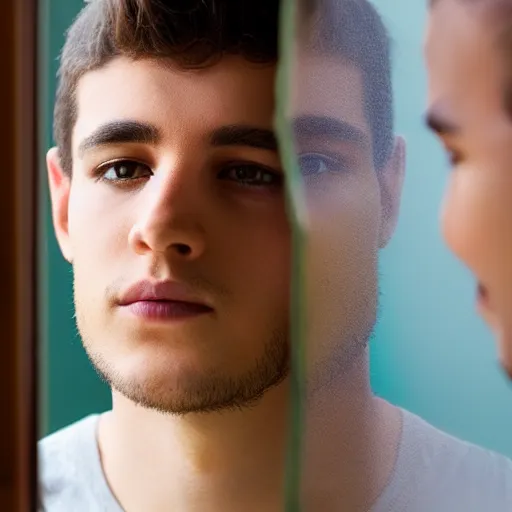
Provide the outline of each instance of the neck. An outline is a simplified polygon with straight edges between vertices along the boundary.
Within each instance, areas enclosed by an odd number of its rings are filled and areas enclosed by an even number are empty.
[[[270,390],[253,408],[212,414],[191,414],[182,417],[162,414],[136,405],[117,393],[113,393],[113,410],[105,415],[100,423],[99,442],[103,465],[110,485],[126,510],[145,510],[156,512],[162,510],[265,511],[282,510],[288,425],[289,382]],[[373,397],[367,378],[367,370],[358,368],[352,375],[317,393],[307,401],[305,426],[302,492],[305,505],[311,503],[311,510],[331,510],[325,506],[317,506],[320,500],[358,504],[378,496],[393,466],[399,427],[392,418],[391,409]],[[359,483],[356,476],[375,474],[369,487],[367,476]],[[375,449],[383,455],[384,464],[376,464]]]
[[[310,397],[306,415],[302,453],[302,499],[305,510],[321,510],[326,512],[343,510],[366,511],[370,509],[388,483],[395,464],[401,432],[401,415],[399,410],[373,395],[369,381],[368,360],[365,356],[350,372],[335,381],[327,388]]]

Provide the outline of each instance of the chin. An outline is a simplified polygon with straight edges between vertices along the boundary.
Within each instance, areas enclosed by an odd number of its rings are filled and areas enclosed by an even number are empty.
[[[219,372],[204,355],[192,350],[187,350],[163,349],[157,349],[153,347],[141,347],[134,350],[132,354],[123,361],[119,361],[115,366],[119,369],[119,373],[128,376],[130,375],[139,380],[161,381],[170,385],[174,382],[180,383],[195,379],[201,376]]]
[[[98,372],[107,382],[118,381],[145,383],[159,383],[163,386],[174,386],[179,382],[185,382],[189,379],[194,379],[201,375],[207,375],[216,370],[206,356],[190,348],[178,349],[163,344],[157,345],[149,343],[146,344],[138,344],[129,348],[123,347],[121,349],[99,352],[87,346],[87,352],[92,363]]]
[[[152,409],[163,413],[180,415],[201,410],[205,407],[211,385],[209,376],[210,372],[200,368],[173,364],[166,365],[165,361],[159,361],[158,364],[132,365],[126,365],[116,368],[112,374],[105,376],[111,387],[133,403],[148,409]]]

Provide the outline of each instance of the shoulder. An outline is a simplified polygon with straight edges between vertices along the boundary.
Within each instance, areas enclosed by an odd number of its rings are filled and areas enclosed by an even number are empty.
[[[78,441],[83,441],[84,436],[88,438],[92,436],[94,439],[95,435],[96,429],[100,416],[96,414],[86,417],[51,434],[40,440],[38,444],[38,450],[40,454],[44,454],[49,451],[57,450],[64,446],[73,445]]]
[[[458,438],[433,426],[421,418],[407,411],[403,411],[403,449],[413,450],[425,463],[443,462],[447,468],[460,469],[460,465],[464,462],[465,467],[480,472],[482,467],[510,470],[512,466],[512,461],[503,455]]]
[[[490,510],[497,512],[512,510],[512,461],[503,455],[462,440],[438,429],[411,413],[403,411],[403,437],[398,460],[401,466],[402,476],[408,471],[409,485],[415,490],[414,495],[423,503],[428,503],[432,510],[446,511],[453,510],[477,511]],[[424,510],[418,502],[418,510]]]
[[[84,482],[98,477],[98,470],[101,476],[101,466],[96,439],[96,429],[100,415],[91,415],[44,438],[38,443],[39,473],[41,500],[46,510],[65,510],[62,506],[68,506],[73,503],[87,502],[87,486]]]
[[[91,415],[62,429],[40,440],[38,444],[38,454],[41,473],[45,476],[53,472],[57,472],[61,469],[68,471],[72,470],[74,465],[80,460],[83,462],[83,455],[91,450],[97,451],[96,436],[96,430],[99,419],[99,415]]]

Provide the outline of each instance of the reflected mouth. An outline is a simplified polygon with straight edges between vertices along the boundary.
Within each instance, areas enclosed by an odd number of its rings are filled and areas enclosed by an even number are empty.
[[[489,301],[489,295],[487,289],[483,284],[479,283],[478,282],[477,291],[477,301],[479,308],[486,309],[487,309]]]
[[[512,365],[509,364],[501,363],[500,366],[502,370],[505,374],[509,381],[512,383]]]

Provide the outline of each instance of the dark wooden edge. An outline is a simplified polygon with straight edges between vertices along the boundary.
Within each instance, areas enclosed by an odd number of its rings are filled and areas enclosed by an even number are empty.
[[[0,425],[0,511],[25,512],[36,510],[37,486],[37,457],[36,453],[37,419],[36,396],[38,343],[37,272],[38,153],[37,50],[38,33],[37,0],[1,0],[0,43],[3,73],[0,82],[0,143],[2,162],[0,193],[1,235],[0,268],[2,299],[0,310],[0,320],[2,327],[2,339],[0,345],[0,409],[3,415]]]
[[[37,489],[38,471],[36,446],[38,431],[37,387],[38,383],[39,328],[38,285],[39,252],[38,235],[40,158],[39,121],[39,69],[38,49],[39,43],[39,0],[16,0],[18,37],[18,76],[17,115],[20,120],[17,133],[19,162],[17,196],[20,226],[18,277],[20,315],[18,317],[19,340],[18,351],[18,423],[20,427],[18,441],[19,464],[18,469],[19,495],[19,511],[35,511],[37,507]]]

